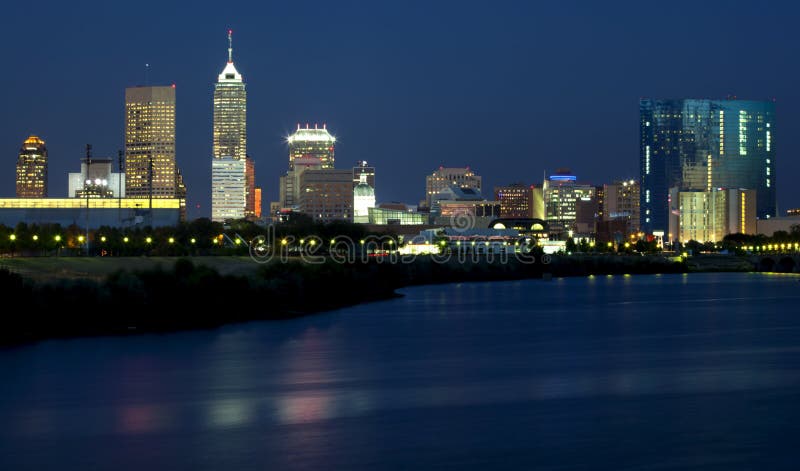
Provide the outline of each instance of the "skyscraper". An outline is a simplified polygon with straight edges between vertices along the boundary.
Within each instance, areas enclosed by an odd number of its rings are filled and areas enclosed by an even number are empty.
[[[48,172],[47,151],[44,141],[35,135],[31,135],[24,141],[19,153],[16,168],[16,196],[20,198],[38,198],[47,197]]]
[[[587,226],[592,225],[587,222],[594,219],[597,208],[596,187],[578,183],[576,177],[567,169],[559,169],[556,175],[551,176],[543,182],[543,193],[545,218],[549,225],[552,233],[571,231],[587,232],[578,228],[576,223],[580,220]]]
[[[691,191],[695,190],[710,191],[715,188],[736,188],[756,190],[756,209],[759,219],[777,216],[775,184],[775,150],[774,145],[775,111],[773,102],[762,101],[689,99],[667,100],[641,99],[640,104],[640,166],[641,178],[640,217],[642,230],[648,233],[668,230],[670,188]]]
[[[213,158],[220,158],[228,156],[237,159],[244,159],[247,154],[246,119],[246,90],[242,75],[235,68],[232,58],[232,31],[228,30],[228,61],[215,85],[213,100]]]
[[[212,191],[212,220],[217,221],[247,217],[253,217],[255,213],[255,196],[254,192],[255,182],[254,161],[247,156],[246,127],[246,90],[242,75],[235,68],[232,57],[232,30],[228,30],[228,60],[215,85],[213,100]]]
[[[616,181],[614,183],[604,185],[604,208],[603,221],[625,221],[625,225],[627,234],[639,232],[640,222],[640,184],[631,178],[630,180]]]
[[[126,196],[132,198],[175,198],[180,196],[181,179],[176,165],[175,124],[175,113],[176,107],[175,90],[174,86],[139,86],[126,88],[125,115],[125,160]]]
[[[334,155],[336,138],[328,132],[325,123],[320,129],[316,123],[313,128],[310,128],[308,123],[304,129],[298,123],[296,132],[287,138],[289,147],[289,171],[294,170],[294,163],[295,159],[311,157],[320,159],[321,163],[323,169],[330,168],[334,168],[335,153]]]

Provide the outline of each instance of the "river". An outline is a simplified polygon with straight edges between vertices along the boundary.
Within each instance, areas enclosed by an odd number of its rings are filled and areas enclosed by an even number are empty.
[[[797,469],[800,422],[800,277],[789,275],[722,273],[716,274],[617,276],[423,286],[401,290],[405,297],[289,320],[243,323],[210,330],[164,334],[51,340],[0,350],[0,470],[244,470],[523,469],[706,470]]]

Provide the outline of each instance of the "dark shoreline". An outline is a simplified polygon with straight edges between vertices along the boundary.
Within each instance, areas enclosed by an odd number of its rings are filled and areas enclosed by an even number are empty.
[[[0,339],[0,349],[47,339],[171,332],[216,328],[225,324],[262,320],[284,320],[402,296],[395,291],[404,287],[437,284],[601,275],[676,273],[714,271],[754,271],[754,267],[744,264],[687,264],[685,260],[655,256],[598,255],[552,256],[547,264],[521,261],[514,258],[489,260],[483,259],[463,261],[419,258],[412,263],[387,263],[376,260],[344,264],[330,262],[314,265],[294,261],[287,263],[275,262],[259,267],[250,275],[222,275],[215,269],[193,263],[191,259],[179,259],[172,268],[116,272],[102,280],[58,280],[54,282],[36,282],[6,270],[0,270],[0,294],[30,304],[29,315],[14,318],[7,309]],[[80,305],[83,311],[74,311]]]

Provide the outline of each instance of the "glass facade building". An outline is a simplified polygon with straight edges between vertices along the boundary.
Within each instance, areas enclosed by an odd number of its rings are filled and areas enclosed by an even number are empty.
[[[756,211],[759,218],[776,217],[777,209],[775,183],[775,110],[773,101],[761,101],[689,99],[665,100],[641,99],[640,104],[640,172],[641,176],[640,213],[641,229],[648,233],[666,230],[669,224],[670,188],[676,187],[681,191],[710,191],[715,188],[739,188],[756,190]]]
[[[44,141],[36,136],[31,135],[24,141],[19,153],[16,168],[16,196],[20,198],[38,198],[47,196],[48,174],[47,149]]]

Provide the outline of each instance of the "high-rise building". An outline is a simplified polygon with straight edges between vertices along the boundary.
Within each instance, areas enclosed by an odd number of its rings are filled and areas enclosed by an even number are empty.
[[[361,180],[360,175],[365,174],[366,176],[366,182],[371,188],[375,189],[375,168],[368,165],[367,161],[358,161],[356,166],[353,169],[353,184],[354,188],[359,184]]]
[[[255,165],[254,161],[250,156],[246,156],[245,161],[246,197],[244,214],[246,218],[256,218],[256,200],[255,187]]]
[[[228,60],[215,85],[213,99],[212,192],[212,220],[219,221],[255,216],[255,173],[254,162],[247,154],[246,113],[246,87],[242,76],[235,67],[232,56],[232,31],[228,29]],[[243,194],[239,195],[239,164],[230,161],[242,161],[244,184]],[[241,200],[242,208],[234,207]]]
[[[682,191],[710,191],[715,188],[740,188],[756,190],[756,211],[759,218],[773,217],[777,215],[774,136],[775,126],[775,108],[773,102],[761,101],[689,99],[667,100],[641,99],[640,104],[640,164],[641,178],[640,213],[641,229],[648,233],[661,232],[668,228],[669,210],[669,190],[674,187]]]
[[[481,177],[475,174],[469,167],[459,168],[453,168],[441,167],[426,177],[426,206],[431,207],[434,202],[431,198],[453,185],[455,185],[461,188],[470,188],[476,190],[481,191]]]
[[[324,123],[320,129],[316,123],[312,129],[307,123],[305,128],[301,128],[299,123],[298,123],[296,132],[287,138],[289,149],[289,170],[293,170],[295,160],[298,159],[311,157],[320,159],[322,169],[334,168],[335,154],[335,144],[336,138],[329,133]]]
[[[589,226],[588,220],[594,220],[597,211],[596,188],[591,185],[577,183],[577,178],[567,169],[561,169],[556,174],[543,181],[543,194],[545,218],[549,225],[551,232],[577,231],[576,223],[578,219],[578,207],[581,206],[581,221],[584,225]]]
[[[230,157],[212,158],[212,221],[221,222],[231,219],[241,219],[245,217],[246,195],[247,184],[246,179],[246,160]]]
[[[293,164],[293,169],[289,170],[286,174],[280,177],[279,186],[279,198],[281,208],[288,209],[295,209],[299,208],[300,200],[300,182],[303,172],[313,169],[322,169],[322,163],[319,158],[310,156],[296,159]]]
[[[369,209],[375,207],[375,192],[373,187],[368,184],[368,177],[367,173],[361,173],[359,183],[353,190],[353,221],[356,223],[369,223]]]
[[[526,185],[522,183],[515,183],[507,186],[494,187],[494,192],[495,200],[500,202],[501,208],[501,217],[506,218],[533,218],[533,210],[534,190],[533,186]]]
[[[126,195],[131,198],[172,198],[181,197],[182,178],[179,177],[176,161],[175,113],[176,109],[175,86],[139,86],[126,88],[125,113],[125,161]]]
[[[627,234],[638,233],[640,228],[640,185],[636,180],[630,179],[631,180],[616,181],[611,184],[605,184],[603,188],[604,194],[604,209],[602,217],[603,221],[624,220]]]
[[[323,221],[343,220],[352,221],[353,215],[353,202],[352,169],[343,169],[322,168],[304,170],[300,176],[299,210],[316,220]]]
[[[232,31],[228,30],[228,60],[215,85],[213,100],[213,157],[220,158],[228,156],[238,159],[244,159],[247,154],[246,111],[246,87],[242,76],[235,67],[232,57]]]
[[[24,141],[19,153],[16,168],[16,196],[20,198],[38,198],[47,197],[48,173],[47,150],[44,141],[35,135],[31,135]]]

